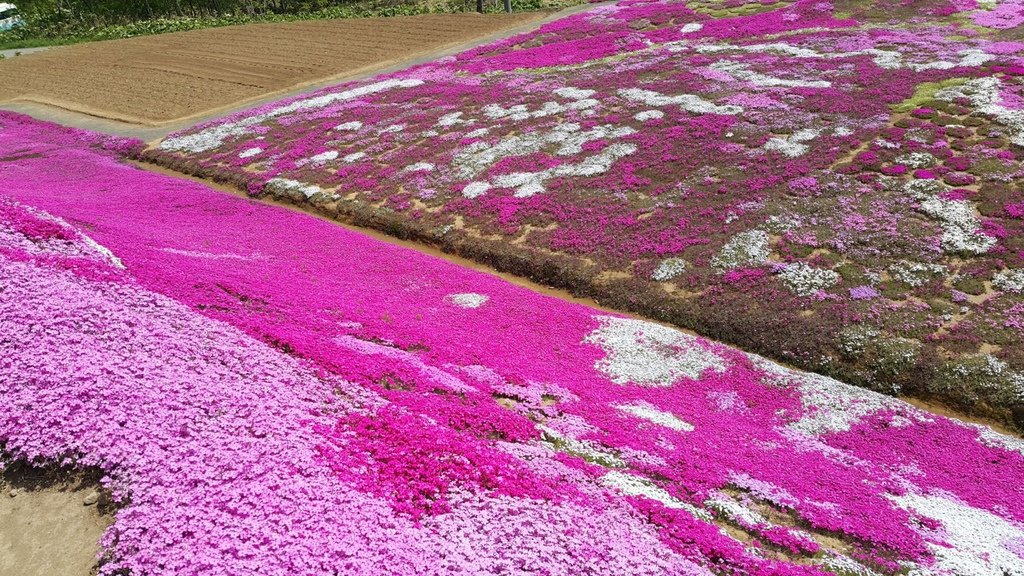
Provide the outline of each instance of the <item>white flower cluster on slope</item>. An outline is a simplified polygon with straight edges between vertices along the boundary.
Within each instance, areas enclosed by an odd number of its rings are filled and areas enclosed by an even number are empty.
[[[916,262],[901,260],[891,265],[888,269],[890,276],[894,279],[904,283],[911,287],[918,287],[926,283],[935,277],[946,273],[947,269],[944,265]]]
[[[809,150],[809,146],[804,142],[809,142],[815,138],[820,134],[820,130],[807,128],[797,131],[787,137],[773,137],[766,142],[764,146],[765,150],[778,152],[788,157],[793,158],[801,156]]]
[[[800,296],[810,296],[834,285],[840,280],[839,274],[832,270],[816,268],[802,262],[788,264],[778,275],[791,291]]]
[[[992,283],[995,287],[1005,291],[1020,293],[1024,291],[1024,269],[1007,269],[999,272],[994,275]]]
[[[686,422],[669,412],[662,411],[651,405],[641,401],[630,404],[622,404],[614,406],[619,410],[648,421],[677,431],[693,431],[694,427],[691,423]]]
[[[710,514],[694,506],[672,497],[668,492],[644,478],[617,471],[611,471],[600,478],[600,484],[614,489],[628,496],[642,496],[658,502],[669,508],[686,510],[695,516],[708,521],[712,519]]]
[[[484,304],[489,300],[489,297],[485,295],[476,293],[460,293],[447,296],[447,300],[458,307],[470,309],[478,308]]]
[[[269,190],[279,190],[299,192],[307,198],[311,198],[317,194],[324,191],[318,186],[280,177],[268,180],[266,184]]]
[[[941,529],[933,532],[924,528],[920,529],[935,557],[935,565],[914,573],[923,575],[990,576],[1024,576],[1024,560],[1007,546],[1024,542],[1024,526],[1007,520],[988,511],[972,507],[954,500],[951,496],[908,493],[901,496],[888,496],[900,507],[937,521],[943,525]]]
[[[646,386],[670,386],[682,378],[698,379],[708,369],[720,373],[726,371],[726,361],[708,348],[697,338],[674,329],[649,322],[625,318],[603,316],[597,318],[602,325],[585,337],[583,342],[598,345],[606,352],[606,357],[595,363],[595,368],[606,375],[612,382],[622,385],[631,384]]]
[[[1001,82],[998,78],[991,76],[969,80],[963,84],[942,89],[935,94],[936,100],[953,101],[959,98],[967,98],[978,111],[993,116],[997,122],[1007,127],[1011,133],[1011,142],[1019,146],[1024,146],[1024,110],[1009,109],[1001,104],[1000,90]]]
[[[214,125],[196,133],[173,137],[164,140],[158,147],[163,150],[200,153],[209,151],[221,147],[226,139],[247,134],[250,128],[267,120],[300,111],[325,107],[331,104],[397,88],[413,87],[424,83],[421,79],[390,79],[339,92],[298,100],[286,105],[272,109],[267,112],[243,118],[237,121]]]
[[[455,156],[454,163],[461,178],[473,178],[503,158],[526,155],[537,152],[549,145],[557,145],[555,155],[566,156],[581,154],[584,144],[597,140],[621,138],[636,133],[634,128],[602,125],[583,132],[577,123],[564,123],[553,127],[550,131],[510,136],[493,145],[481,141],[472,143]],[[535,172],[517,172],[496,176],[490,182],[482,181],[470,182],[463,191],[463,195],[470,198],[477,197],[485,193],[493,186],[516,189],[514,197],[528,197],[545,190],[545,182],[551,178],[573,176],[593,176],[607,172],[616,160],[634,153],[637,149],[634,144],[618,142],[608,145],[599,152],[574,163],[564,164]]]
[[[827,53],[779,42],[744,45],[716,44],[698,45],[693,48],[700,53],[713,53],[731,51],[763,53],[764,52],[773,52],[797,58],[809,58],[832,59],[860,56],[871,56],[874,63],[882,68],[889,69],[907,68],[916,71],[922,71],[934,69],[944,70],[962,66],[980,66],[994,57],[980,50],[974,49],[966,49],[959,52],[960,58],[955,62],[941,60],[925,63],[906,63],[901,52],[871,48],[855,51]],[[668,49],[680,52],[688,47],[684,44],[674,43]]]
[[[738,81],[746,82],[761,87],[813,88],[831,88],[831,82],[824,80],[807,80],[779,78],[752,71],[748,64],[726,60],[721,60],[710,64],[710,69],[728,74]]]
[[[663,260],[654,271],[651,276],[653,280],[661,282],[667,281],[677,277],[685,271],[687,267],[687,262],[680,258],[673,257]]]
[[[743,107],[735,105],[718,105],[692,94],[685,94],[673,96],[668,96],[654,91],[636,88],[618,90],[619,95],[631,101],[643,103],[648,106],[657,107],[676,105],[689,112],[699,114],[711,114],[734,115],[742,113]]]
[[[719,254],[712,259],[712,266],[721,272],[731,269],[748,266],[758,266],[768,261],[770,254],[769,237],[766,232],[759,230],[753,230],[737,234],[725,244]]]
[[[926,419],[924,413],[900,400],[869,390],[848,385],[831,378],[812,373],[799,372],[786,368],[757,355],[747,354],[756,367],[763,371],[766,384],[794,388],[800,393],[802,409],[800,417],[786,426],[789,430],[810,436],[818,436],[823,434],[848,431],[851,426],[867,416],[884,411],[894,413],[893,424],[907,418]]]
[[[911,168],[926,168],[935,164],[936,158],[932,154],[925,152],[910,152],[912,153],[903,154],[895,158],[896,162],[907,166]]]
[[[931,197],[921,202],[921,210],[929,216],[939,221],[943,229],[942,246],[947,252],[960,253],[983,254],[993,247],[997,242],[996,238],[980,233],[981,223],[975,214],[972,205],[964,200],[952,200],[935,197]]]
[[[935,195],[943,188],[933,180],[915,180],[906,183],[902,189],[920,202],[920,211],[938,221],[943,230],[942,245],[946,252],[980,254],[985,253],[997,243],[996,239],[980,232],[981,223],[974,210],[972,204],[965,200],[953,200],[941,198]]]

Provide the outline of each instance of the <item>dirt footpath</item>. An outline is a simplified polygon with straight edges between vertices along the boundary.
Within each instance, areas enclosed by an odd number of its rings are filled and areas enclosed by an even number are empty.
[[[0,61],[0,102],[27,102],[48,105],[113,120],[148,125],[158,125],[205,114],[304,85],[393,65],[429,52],[466,43],[542,19],[551,12],[536,12],[505,15],[449,14],[244,25],[68,46]]]
[[[0,576],[85,576],[94,572],[100,537],[112,520],[109,506],[96,490],[95,479],[59,477],[51,473],[28,469],[15,472],[7,471],[0,473]]]

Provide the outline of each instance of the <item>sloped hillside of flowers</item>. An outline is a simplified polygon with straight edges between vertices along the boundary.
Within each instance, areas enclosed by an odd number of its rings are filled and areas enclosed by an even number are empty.
[[[172,135],[146,156],[165,165],[234,182],[252,193],[303,202],[346,219],[423,241],[780,359],[886,393],[920,395],[1024,424],[1024,173],[1024,5],[1018,1],[724,1],[660,2],[627,0],[551,23],[540,30],[415,68],[261,107]]]
[[[296,212],[237,197],[117,162],[132,146],[5,114],[0,115],[0,149],[16,152],[0,159],[0,442],[4,458],[101,469],[119,511],[104,540],[103,574],[503,574],[871,575],[1020,576],[1024,573],[1024,443],[988,429],[929,414],[886,396],[773,364],[766,360],[674,329],[554,299],[427,255],[378,241]]]

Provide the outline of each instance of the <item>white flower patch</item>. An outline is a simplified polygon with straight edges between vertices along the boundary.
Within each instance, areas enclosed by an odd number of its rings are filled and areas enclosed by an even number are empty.
[[[770,254],[769,237],[766,232],[759,230],[751,230],[736,235],[725,244],[720,253],[712,259],[712,266],[721,272],[736,268],[761,265],[768,261]]]
[[[363,123],[360,121],[349,121],[335,126],[334,130],[339,131],[357,131],[363,127]]]
[[[436,126],[447,128],[461,124],[472,124],[474,120],[465,120],[461,119],[464,113],[460,111],[442,115],[437,122]]]
[[[959,52],[960,58],[957,62],[939,61],[927,63],[905,63],[901,52],[872,48],[846,52],[825,53],[780,42],[745,45],[710,44],[693,47],[697,52],[706,54],[729,51],[752,52],[774,52],[793,57],[803,58],[833,59],[860,56],[871,56],[874,63],[882,68],[889,69],[907,68],[916,71],[935,69],[945,70],[960,66],[978,66],[994,58],[980,50],[974,49],[966,49]],[[669,49],[680,51],[682,47]]]
[[[309,162],[313,164],[320,164],[337,159],[339,155],[339,152],[333,150],[329,150],[315,155],[309,158]]]
[[[764,149],[768,151],[775,151],[791,158],[802,156],[809,150],[809,146],[804,142],[809,142],[815,138],[820,134],[820,130],[812,129],[802,129],[786,137],[774,137],[768,140],[764,145]]]
[[[800,394],[803,413],[800,419],[789,424],[786,428],[808,436],[817,436],[830,433],[847,431],[863,418],[882,411],[892,411],[905,418],[909,415],[921,420],[922,416],[919,410],[894,398],[865,389],[846,385],[834,379],[811,373],[801,373],[781,368],[772,375],[783,384],[794,386]]]
[[[734,115],[742,113],[743,107],[735,105],[717,105],[696,95],[688,94],[669,96],[653,91],[639,88],[617,90],[619,95],[631,101],[643,103],[648,106],[657,107],[676,105],[689,112],[699,114],[711,114]]]
[[[957,501],[951,496],[935,494],[926,495],[909,493],[902,496],[888,495],[899,507],[942,523],[942,530],[932,531],[922,527],[914,526],[922,535],[935,558],[935,565],[916,573],[931,575],[980,576],[1024,576],[1024,560],[1006,546],[1010,543],[1024,541],[1024,526],[1007,520],[986,510],[973,507]]]
[[[875,571],[847,556],[839,554],[833,552],[823,560],[822,566],[833,573],[851,576],[883,576]]]
[[[638,113],[633,116],[636,120],[643,122],[653,120],[660,119],[664,117],[664,112],[657,110],[646,110]]]
[[[670,280],[678,276],[684,272],[687,266],[687,262],[680,258],[667,258],[661,262],[652,275],[652,279],[656,281],[662,282]]]
[[[591,141],[606,139],[616,139],[635,134],[636,130],[630,127],[614,127],[610,125],[602,125],[580,133],[578,124],[571,124],[563,131],[567,134],[556,151],[556,155],[565,156],[581,154],[583,145]]]
[[[1015,145],[1024,146],[1024,110],[1016,110],[1010,109],[1000,104],[1000,90],[1001,82],[999,78],[990,76],[970,80],[961,85],[941,89],[935,95],[936,100],[953,101],[960,97],[967,98],[976,109],[985,114],[993,116],[997,122],[1007,127],[1011,133],[1011,140]]]
[[[598,153],[574,164],[565,164],[537,172],[524,172],[501,175],[494,178],[492,183],[496,186],[506,188],[516,188],[514,196],[518,198],[526,198],[546,190],[544,182],[553,178],[572,176],[582,177],[599,175],[608,171],[614,162],[623,157],[633,154],[637,149],[636,145],[629,143],[616,143],[606,147]]]
[[[489,297],[485,295],[477,293],[460,293],[456,294],[452,294],[446,297],[446,300],[455,305],[462,308],[472,309],[479,308],[489,300]]]
[[[478,182],[471,182],[464,187],[462,193],[464,197],[471,199],[481,196],[487,192],[491,187],[490,183],[476,181]]]
[[[947,273],[947,268],[942,265],[902,260],[891,265],[888,270],[891,277],[912,287],[918,287],[928,282],[933,278]]]
[[[855,132],[851,128],[844,126],[838,126],[833,130],[834,135],[842,137],[848,136],[853,134]]]
[[[266,182],[268,188],[279,190],[300,192],[308,199],[324,191],[318,186],[294,180],[282,178],[272,178]]]
[[[783,280],[789,289],[797,295],[805,297],[813,295],[838,283],[840,278],[839,274],[832,270],[822,269],[813,267],[803,262],[788,264],[778,275]]]
[[[617,471],[610,471],[599,480],[601,484],[628,496],[640,496],[659,502],[668,508],[685,510],[698,518],[708,521],[712,520],[711,515],[707,512],[673,497],[666,491],[645,478]]]
[[[555,90],[554,93],[563,98],[575,100],[581,100],[591,98],[596,93],[594,90],[586,89],[581,89],[570,87],[564,87]]]
[[[425,162],[420,162],[405,167],[403,170],[405,172],[430,172],[435,170],[435,165],[431,163]]]
[[[357,161],[367,156],[364,152],[356,152],[347,155],[342,158],[342,160],[348,163],[352,163]]]
[[[703,24],[696,22],[692,22],[683,25],[679,31],[684,34],[687,34],[697,32],[703,29]]]
[[[475,177],[500,160],[510,157],[524,156],[538,152],[548,145],[564,142],[572,132],[579,130],[580,126],[574,123],[570,123],[557,126],[547,132],[535,132],[507,137],[492,145],[482,141],[474,142],[458,152],[453,160],[459,177],[468,179]]]
[[[562,114],[571,110],[586,110],[599,105],[599,101],[592,98],[583,98],[564,104],[553,101],[544,102],[537,110],[530,111],[526,105],[522,104],[514,105],[507,108],[495,103],[488,104],[481,110],[489,119],[506,119],[517,122],[532,118],[541,118],[549,116]]]
[[[922,211],[929,216],[939,221],[943,230],[942,243],[943,248],[948,252],[960,253],[983,254],[993,247],[997,242],[996,238],[979,232],[982,224],[977,217],[971,204],[964,200],[951,200],[934,197],[922,201],[920,206]]]
[[[221,147],[226,139],[245,135],[249,133],[250,128],[267,120],[305,110],[322,108],[335,103],[353,99],[397,88],[407,88],[423,84],[423,80],[415,79],[390,79],[337,93],[328,94],[299,100],[264,113],[251,116],[232,122],[215,125],[195,133],[165,139],[158,148],[164,150],[198,153],[206,152]]]
[[[479,138],[489,133],[490,132],[490,128],[483,127],[485,128],[479,128],[465,134],[465,138]]]
[[[998,272],[993,276],[992,285],[1000,290],[1018,293],[1024,292],[1024,269],[1007,269]]]
[[[669,428],[673,430],[690,432],[694,430],[694,426],[690,423],[686,422],[669,412],[661,411],[652,405],[645,402],[636,402],[631,404],[625,404],[615,405],[614,407],[619,410],[661,426]]]
[[[896,162],[907,166],[911,168],[926,168],[934,165],[937,159],[932,154],[925,152],[910,152],[912,153],[903,154],[895,158]]]
[[[244,159],[250,158],[259,154],[263,152],[263,149],[258,147],[253,147],[242,151],[238,155],[239,158]]]
[[[964,425],[974,428],[979,432],[979,441],[986,446],[1008,450],[1017,452],[1024,456],[1024,439],[1008,436],[995,431],[985,425],[968,423],[964,423]]]
[[[604,374],[613,382],[620,385],[633,384],[644,386],[670,386],[682,378],[699,379],[707,369],[722,373],[727,369],[726,361],[708,348],[700,339],[671,328],[648,322],[634,319],[599,316],[600,327],[586,336],[582,342],[600,346],[606,352],[606,357],[596,362],[595,369]]]
[[[406,129],[406,124],[393,124],[383,128],[378,131],[378,134],[398,133]]]
[[[750,70],[749,64],[725,60],[721,60],[710,65],[710,69],[728,74],[738,81],[749,83],[761,87],[811,88],[831,88],[831,82],[824,80],[807,80],[778,78]]]

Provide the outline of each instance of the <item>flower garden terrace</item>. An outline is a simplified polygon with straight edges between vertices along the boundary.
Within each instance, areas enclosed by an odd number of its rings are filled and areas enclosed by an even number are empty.
[[[1024,400],[1024,44],[1019,40],[1022,4],[1004,1],[988,8],[971,2],[808,2],[620,2],[556,21],[530,33],[404,71],[266,106],[172,135],[143,156],[166,166],[233,182],[254,194],[301,202],[343,219],[434,244],[511,271],[739,345],[743,348],[886,393],[922,396],[1022,425]]]
[[[559,300],[409,249],[394,246],[301,213],[218,192],[198,183],[144,171],[118,160],[139,145],[0,113],[0,368],[0,444],[7,459],[103,470],[105,491],[119,509],[103,540],[102,574],[380,574],[404,574],[984,576],[1024,576],[1024,444],[1018,439],[916,409],[904,402],[822,376],[794,371],[751,354],[659,325]]]

